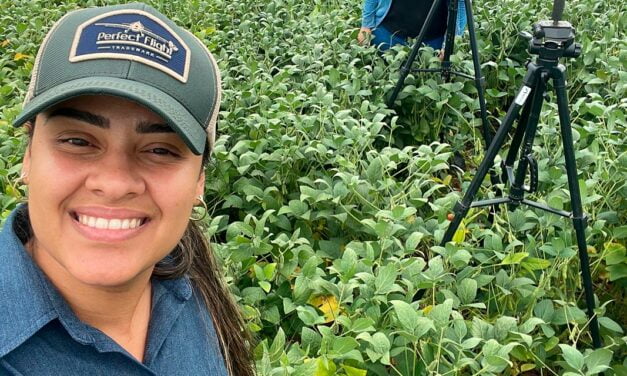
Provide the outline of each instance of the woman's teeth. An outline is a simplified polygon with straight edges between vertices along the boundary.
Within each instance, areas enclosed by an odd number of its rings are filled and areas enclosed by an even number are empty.
[[[109,219],[84,215],[78,215],[78,219],[80,223],[89,227],[100,229],[119,230],[132,229],[136,228],[140,226],[142,222],[142,218],[124,219]]]

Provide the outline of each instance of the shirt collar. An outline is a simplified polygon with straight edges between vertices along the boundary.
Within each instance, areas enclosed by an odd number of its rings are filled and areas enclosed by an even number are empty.
[[[71,336],[80,343],[87,344],[94,343],[98,347],[102,333],[96,329],[80,321],[60,294],[35,263],[16,234],[14,228],[17,212],[27,209],[23,206],[11,213],[0,232],[0,268],[0,294],[3,298],[0,302],[0,359],[4,356],[23,343],[49,322],[58,318]],[[153,291],[152,303],[153,309],[160,299],[166,295],[171,294],[182,303],[190,299],[193,293],[190,281],[186,276],[180,278],[165,280],[152,279]],[[106,351],[110,349],[102,347],[101,351]]]

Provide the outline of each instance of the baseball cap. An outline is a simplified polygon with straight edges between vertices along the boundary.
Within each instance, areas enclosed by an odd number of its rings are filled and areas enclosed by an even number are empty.
[[[195,154],[203,154],[207,143],[212,150],[215,139],[216,123],[221,95],[221,80],[218,67],[212,55],[198,38],[149,6],[141,3],[131,3],[122,5],[81,9],[65,14],[49,31],[37,54],[29,88],[22,111],[14,121],[14,126],[20,126],[40,112],[64,100],[83,95],[112,95],[138,102],[161,116],[178,134]]]

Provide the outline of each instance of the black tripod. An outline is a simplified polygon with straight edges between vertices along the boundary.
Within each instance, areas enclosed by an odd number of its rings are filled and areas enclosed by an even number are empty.
[[[452,74],[474,80],[475,85],[477,89],[482,123],[481,131],[487,147],[492,141],[492,133],[490,130],[488,121],[483,87],[484,85],[484,79],[481,74],[472,10],[470,0],[449,0],[447,28],[445,39],[444,57],[440,68],[434,69],[416,69],[415,72],[429,72],[434,73],[441,72],[443,79],[448,82]],[[461,72],[453,71],[451,67],[450,57],[454,47],[456,24],[458,12],[458,1],[464,1],[466,13],[470,44],[474,69],[474,77]],[[386,104],[391,108],[401,90],[408,75],[412,70],[412,66],[417,56],[427,30],[428,30],[434,21],[434,18],[441,1],[448,1],[446,0],[435,0],[432,5],[408,58],[400,70],[400,76],[397,83]]]
[[[580,56],[581,46],[574,41],[575,31],[569,22],[560,21],[564,1],[556,0],[553,15],[553,21],[542,21],[534,25],[533,36],[527,35],[530,39],[529,48],[530,53],[538,55],[535,61],[528,64],[522,87],[508,110],[489,147],[464,197],[453,209],[454,217],[443,238],[442,246],[451,240],[461,222],[471,208],[504,204],[515,206],[523,204],[572,219],[576,234],[583,282],[593,344],[596,349],[601,346],[598,323],[594,310],[595,304],[585,237],[586,217],[582,210],[568,106],[565,72],[565,67],[557,61],[562,57],[573,58]],[[543,204],[525,199],[525,193],[536,191],[538,182],[537,165],[531,153],[542,105],[546,92],[547,84],[551,79],[556,95],[568,183],[571,200],[572,212],[554,209]],[[503,180],[510,185],[509,196],[472,202],[504,141],[513,123],[517,118],[522,108],[520,119],[508,153],[503,165]],[[524,184],[528,169],[530,173],[529,185]],[[520,152],[518,166],[514,172],[514,163]]]

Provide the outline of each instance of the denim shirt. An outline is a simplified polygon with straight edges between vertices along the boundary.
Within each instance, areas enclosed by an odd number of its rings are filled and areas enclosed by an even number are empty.
[[[379,26],[387,14],[392,4],[392,0],[363,0],[362,7],[362,17],[361,26],[373,29]],[[462,35],[466,26],[467,20],[464,0],[459,0],[458,5],[458,11],[456,23],[456,35]]]
[[[118,376],[131,375],[137,376],[150,375],[227,375],[210,315],[201,303],[188,278],[165,280],[152,279],[152,308],[143,363],[139,362],[103,332],[80,321],[60,294],[34,262],[15,233],[13,225],[17,213],[13,211],[0,235],[0,375],[35,375],[40,376],[55,375],[114,375]]]

